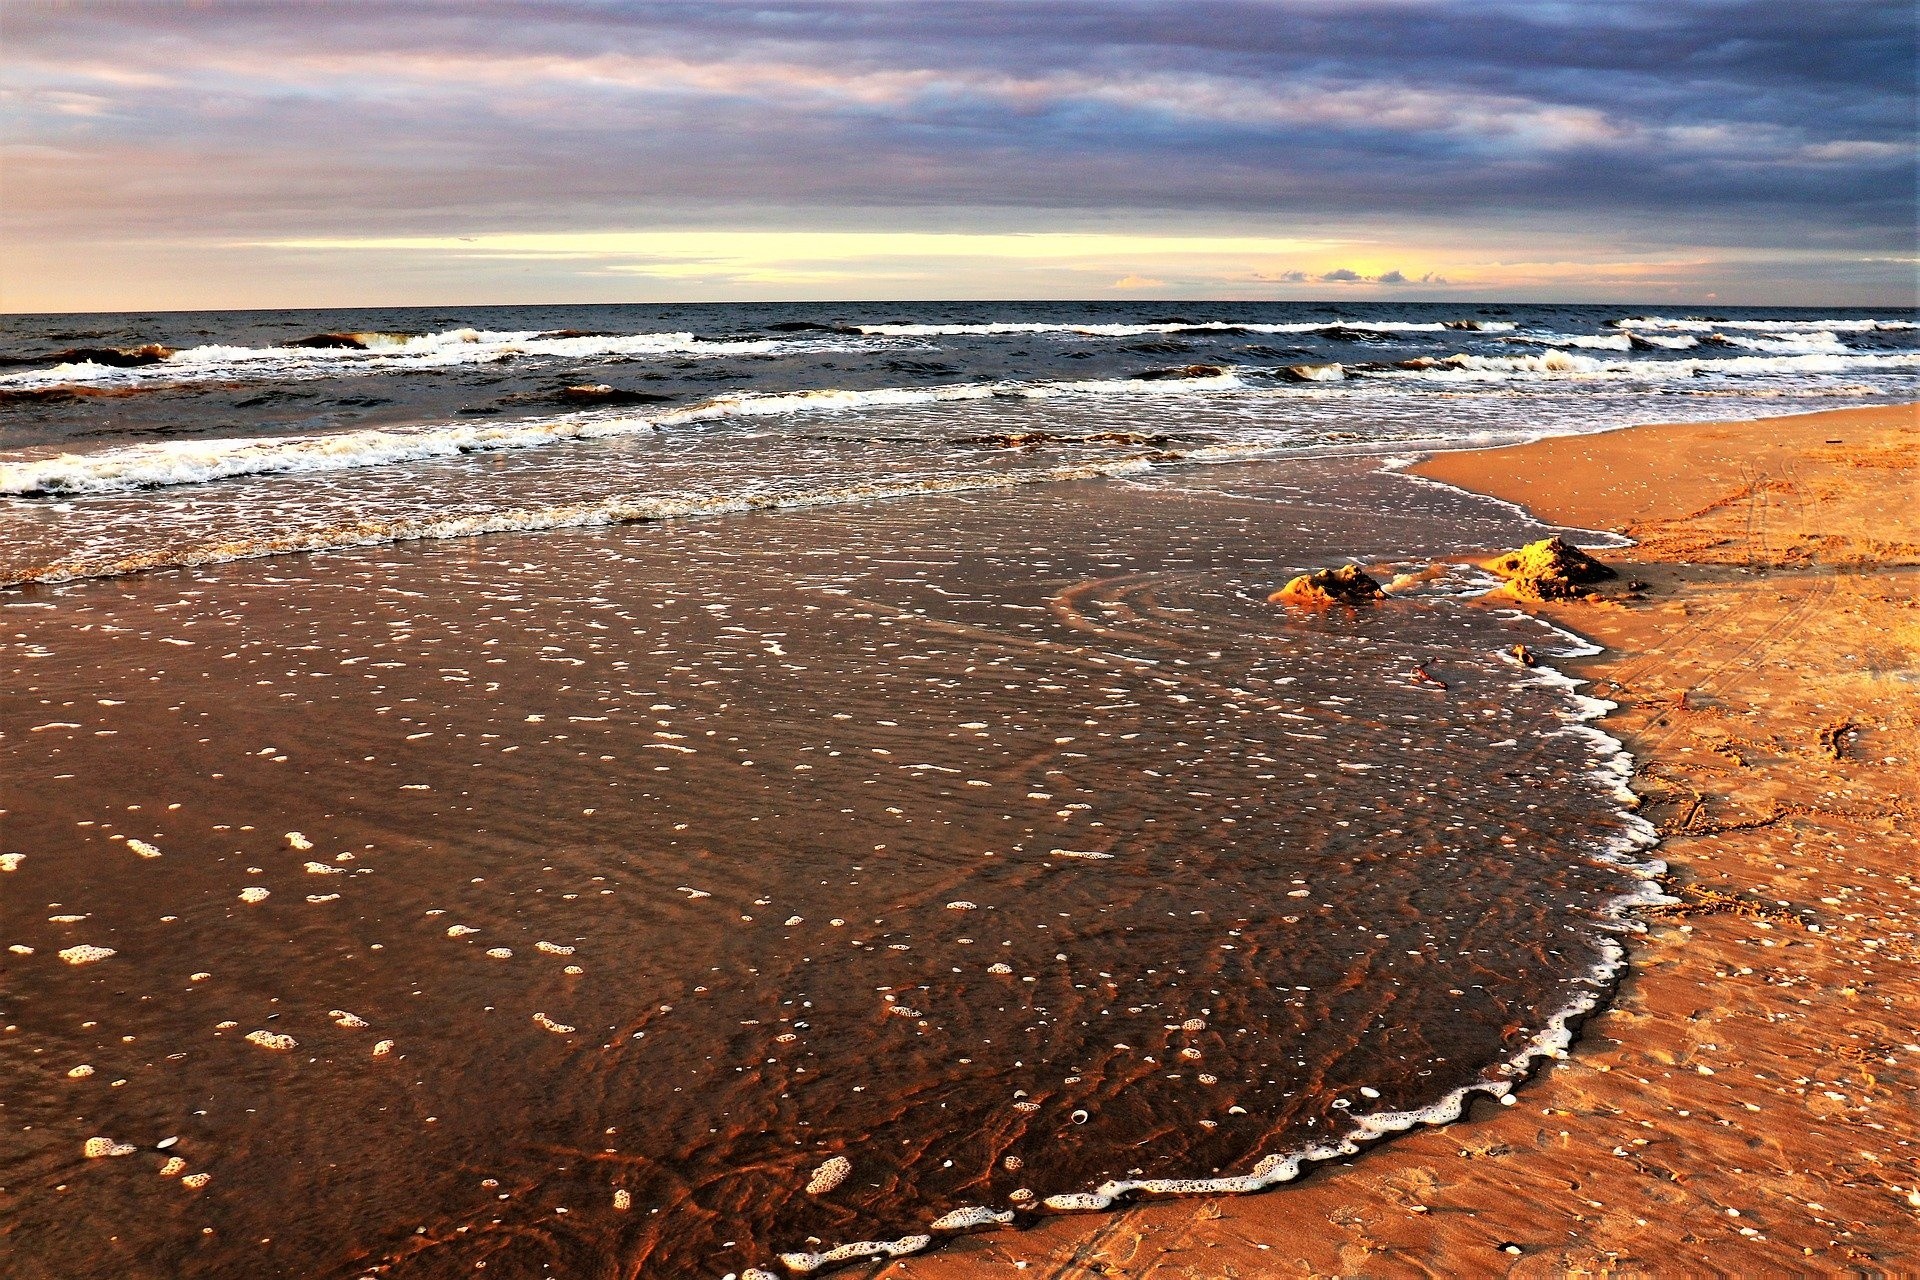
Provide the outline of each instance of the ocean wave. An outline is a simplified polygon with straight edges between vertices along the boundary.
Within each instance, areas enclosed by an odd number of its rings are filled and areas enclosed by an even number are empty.
[[[1731,334],[1714,334],[1722,343],[1734,347],[1780,354],[1808,354],[1849,351],[1848,347],[1832,331],[1817,330],[1805,332],[1781,332],[1772,337]]]
[[[1607,378],[1658,381],[1706,375],[1758,376],[1777,375],[1816,375],[1868,369],[1913,368],[1920,365],[1920,353],[1867,354],[1863,353],[1830,354],[1826,353],[1657,360],[1608,360],[1556,348],[1530,356],[1483,356],[1461,353],[1442,360],[1404,362],[1398,366],[1366,370],[1362,376],[1377,378],[1422,379],[1462,381],[1517,381],[1543,379]]]
[[[358,374],[390,373],[485,364],[520,357],[579,359],[663,356],[709,357],[784,352],[801,353],[848,349],[848,341],[817,337],[774,339],[703,339],[690,332],[608,335],[545,331],[493,331],[460,329],[420,335],[370,333],[322,334],[281,346],[208,345],[172,351],[164,357],[133,364],[80,360],[0,376],[0,389],[27,390],[66,385],[156,387],[214,381],[300,380]]]
[[[1634,337],[1625,333],[1598,336],[1559,334],[1513,335],[1504,340],[1511,343],[1555,347],[1628,351],[1634,348]],[[1686,345],[1694,345],[1695,339],[1687,338]]]
[[[855,326],[864,334],[891,337],[940,337],[1053,334],[1115,338],[1184,333],[1307,334],[1346,330],[1369,334],[1460,330],[1506,332],[1517,327],[1509,322],[1469,320],[1442,322],[1383,322],[1332,320],[1281,324],[1223,321],[1175,321],[1129,324],[1038,322],[930,323],[872,324]]]
[[[458,423],[415,429],[364,429],[313,435],[160,442],[0,462],[0,496],[86,495],[202,483],[245,476],[329,472],[648,433],[674,427],[735,418],[745,419],[1001,398],[1108,397],[1157,398],[1243,389],[1247,385],[1231,373],[1164,380],[1122,379],[1040,383],[966,383],[923,388],[831,389],[788,393],[725,395],[685,408],[648,415],[608,414],[488,424]]]
[[[1575,349],[1626,351],[1686,350],[1704,345],[1781,354],[1845,353],[1851,350],[1836,332],[1822,329],[1753,331],[1724,333],[1714,326],[1703,326],[1699,332],[1644,332],[1636,329],[1598,335],[1548,334],[1507,336],[1506,342]]]
[[[451,517],[411,515],[361,520],[279,534],[249,536],[199,545],[173,545],[129,555],[78,557],[15,571],[0,579],[0,587],[32,582],[53,583],[123,575],[157,569],[198,567],[285,554],[330,551],[418,540],[459,538],[493,533],[545,531],[780,509],[792,509],[1130,475],[1152,468],[1153,461],[1143,456],[1030,471],[849,484],[802,492],[678,496],[542,506]]]
[[[1656,316],[1618,318],[1611,322],[1614,327],[1632,329],[1657,329],[1693,332],[1710,332],[1729,329],[1801,333],[1822,330],[1832,333],[1912,330],[1920,327],[1920,321],[1838,318],[1760,320],[1741,320],[1699,317],[1679,318]]]
[[[1536,355],[1496,356],[1465,354],[1372,365],[1317,364],[1160,379],[1127,378],[1038,382],[986,382],[856,390],[831,388],[785,393],[729,393],[685,407],[649,413],[613,411],[495,423],[442,423],[420,428],[351,430],[323,434],[154,442],[85,452],[0,459],[0,497],[88,495],[201,483],[247,476],[330,472],[641,434],[714,422],[914,407],[964,401],[1133,398],[1145,401],[1240,394],[1271,398],[1338,391],[1336,384],[1386,380],[1491,383],[1595,379],[1666,381],[1711,374],[1730,377],[1805,376],[1869,370],[1908,370],[1920,365],[1920,353],[1818,353],[1651,360],[1610,360],[1553,347]],[[1271,385],[1278,374],[1288,385]]]

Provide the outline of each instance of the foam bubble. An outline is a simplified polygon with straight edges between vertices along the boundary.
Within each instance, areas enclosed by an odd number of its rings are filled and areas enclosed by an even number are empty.
[[[832,1191],[843,1183],[852,1171],[851,1161],[843,1156],[835,1156],[830,1158],[814,1171],[804,1189],[811,1195],[820,1195]]]
[[[925,1249],[932,1242],[929,1235],[908,1235],[893,1241],[864,1241],[847,1244],[818,1253],[798,1252],[781,1253],[781,1260],[790,1270],[801,1273],[810,1273],[828,1265],[864,1259],[875,1259],[904,1256]]]
[[[255,1030],[244,1036],[245,1040],[262,1048],[277,1052],[288,1052],[299,1046],[298,1041],[291,1036],[262,1030]]]
[[[933,1231],[956,1232],[1009,1224],[1013,1221],[1015,1215],[1010,1211],[999,1211],[979,1206],[960,1206],[934,1219],[929,1225]]]
[[[83,1147],[83,1155],[89,1159],[121,1157],[134,1153],[136,1147],[130,1144],[120,1143],[105,1137],[93,1137],[86,1140]]]
[[[113,949],[84,944],[63,949],[58,952],[59,958],[71,965],[83,965],[97,962],[117,954]]]

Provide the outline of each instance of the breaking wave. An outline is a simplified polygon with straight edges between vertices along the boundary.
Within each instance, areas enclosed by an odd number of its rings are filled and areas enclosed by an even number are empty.
[[[1818,329],[1832,333],[1912,330],[1920,327],[1920,322],[1901,320],[1831,318],[1824,319],[1751,320],[1692,317],[1677,318],[1654,316],[1620,318],[1612,322],[1615,327],[1629,329],[1659,329],[1692,332],[1710,332],[1727,329],[1802,333]]]
[[[1603,378],[1660,381],[1707,375],[1795,375],[1840,373],[1853,370],[1913,368],[1920,365],[1920,353],[1870,354],[1852,353],[1645,360],[1607,360],[1555,348],[1532,356],[1484,356],[1460,353],[1437,361],[1407,362],[1401,366],[1369,371],[1363,376],[1468,381],[1508,381],[1579,378]]]
[[[1517,325],[1508,322],[1473,320],[1437,322],[1387,322],[1336,320],[1275,324],[1269,323],[1175,320],[1162,322],[1125,324],[1035,322],[933,323],[864,324],[855,327],[864,334],[893,337],[983,336],[1030,334],[1055,334],[1114,338],[1185,333],[1308,334],[1347,331],[1369,334],[1458,330],[1494,332],[1512,331]]]
[[[711,422],[919,406],[961,401],[1131,398],[1164,400],[1238,393],[1268,399],[1309,393],[1308,387],[1277,387],[1247,382],[1239,372],[1200,365],[1197,376],[1038,382],[978,382],[919,387],[724,394],[688,407],[647,414],[611,412],[488,424],[454,423],[407,429],[359,429],[320,434],[148,443],[0,462],[0,496],[23,497],[98,494],[208,482],[244,476],[328,472],[634,435]],[[1419,380],[1484,383],[1597,379],[1666,381],[1703,376],[1821,375],[1858,370],[1902,370],[1920,367],[1920,353],[1819,353],[1652,360],[1610,360],[1553,347],[1537,354],[1510,356],[1455,355],[1382,365],[1300,365],[1277,371],[1293,382],[1320,384],[1375,380]]]
[[[727,356],[848,349],[848,342],[818,338],[703,339],[690,332],[612,335],[543,331],[501,332],[465,328],[421,335],[370,333],[321,334],[280,346],[208,345],[177,350],[161,358],[133,365],[106,363],[90,359],[0,376],[0,389],[25,390],[61,385],[165,386],[211,381],[299,380],[358,374],[379,374],[486,364],[522,357],[562,359]]]
[[[363,429],[315,435],[150,443],[0,463],[0,495],[13,497],[95,494],[200,483],[243,476],[328,472],[639,434],[724,419],[770,417],[812,412],[839,412],[996,398],[1117,397],[1155,398],[1236,390],[1246,386],[1234,375],[1222,374],[1164,381],[1104,380],[1026,384],[972,383],[923,388],[831,389],[791,393],[724,395],[695,406],[651,415],[599,415],[490,424],[448,424],[412,430]]]

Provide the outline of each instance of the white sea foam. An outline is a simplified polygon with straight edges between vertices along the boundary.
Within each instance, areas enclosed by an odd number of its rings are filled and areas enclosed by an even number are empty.
[[[1908,369],[1920,367],[1920,353],[1888,353],[1806,354],[1658,360],[1608,360],[1553,348],[1542,353],[1518,356],[1454,355],[1425,368],[1369,371],[1366,376],[1376,378],[1471,382],[1505,382],[1551,379],[1620,379],[1662,381],[1706,375],[1748,376],[1827,374],[1866,369]]]
[[[1724,342],[1743,349],[1782,354],[1807,354],[1833,352],[1844,352],[1851,350],[1832,332],[1824,329],[1804,332],[1782,332],[1772,337],[1735,334],[1716,335]]]
[[[1847,332],[1898,331],[1920,328],[1920,321],[1840,318],[1731,320],[1690,317],[1680,318],[1646,316],[1619,319],[1612,322],[1616,327],[1632,329],[1658,329],[1693,332],[1711,332],[1731,329],[1784,332],[1804,332],[1822,330],[1834,333]]]
[[[1461,327],[1490,332],[1510,331],[1516,326],[1509,322],[1469,321],[1455,326],[1440,322],[1327,320],[1279,324],[1225,321],[1132,323],[995,322],[975,323],[916,323],[856,325],[861,332],[875,336],[906,337],[974,336],[1055,334],[1088,337],[1119,338],[1191,332],[1242,332],[1267,335],[1302,334],[1339,330],[1381,333],[1412,332],[1439,332]]]
[[[1230,370],[1217,375],[1161,380],[1119,379],[948,384],[937,386],[726,394],[680,409],[648,414],[605,412],[499,423],[444,423],[421,428],[353,430],[310,435],[160,442],[0,461],[0,496],[95,494],[200,483],[243,476],[317,473],[446,459],[464,455],[635,435],[712,422],[914,407],[966,401],[1060,399],[1170,401],[1189,396],[1256,395],[1267,398],[1326,393],[1321,383],[1255,388]],[[1906,370],[1920,366],[1920,353],[1815,353],[1666,360],[1608,360],[1556,348],[1535,354],[1509,356],[1455,355],[1424,368],[1362,370],[1324,365],[1324,378],[1488,383],[1596,379],[1672,380],[1709,374],[1733,377],[1820,375],[1859,370]]]
[[[194,567],[289,553],[336,550],[417,540],[466,537],[489,533],[549,530],[781,509],[794,509],[924,495],[1004,488],[1027,484],[1123,476],[1150,470],[1152,463],[1142,457],[1016,473],[935,477],[897,483],[861,483],[802,492],[635,499],[509,510],[459,517],[406,516],[246,539],[210,546],[171,548],[110,561],[88,560],[61,561],[41,566],[0,585],[27,581],[60,582],[160,568]]]
[[[407,430],[364,429],[312,435],[160,442],[0,462],[0,495],[93,494],[201,483],[243,476],[317,473],[450,458],[468,454],[523,449],[565,442],[613,438],[720,420],[917,406],[964,400],[1117,397],[1156,399],[1239,390],[1247,385],[1232,374],[1159,381],[1124,379],[1020,383],[971,383],[919,388],[831,389],[772,394],[729,394],[682,409],[650,415],[604,413],[493,424],[454,423]]]
[[[181,349],[155,363],[124,368],[80,361],[0,376],[0,390],[32,390],[56,386],[139,387],[217,381],[290,381],[358,374],[385,374],[483,364],[518,357],[567,359],[723,356],[849,349],[849,340],[815,336],[773,339],[702,339],[690,332],[574,337],[542,337],[542,331],[487,331],[461,329],[415,336],[370,334],[354,335],[366,343],[365,348],[210,345]]]

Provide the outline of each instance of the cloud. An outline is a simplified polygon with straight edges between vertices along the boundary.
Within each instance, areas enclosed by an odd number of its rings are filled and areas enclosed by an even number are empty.
[[[1912,284],[1836,266],[1908,251],[1914,219],[1912,5],[1890,0],[1621,0],[1602,6],[1515,0],[1028,0],[1020,5],[942,0],[902,7],[795,0],[634,0],[614,5],[499,0],[483,8],[368,0],[357,6],[14,6],[0,60],[9,147],[0,244],[10,263],[7,304],[78,288],[114,246],[171,268],[181,289],[211,271],[237,282],[267,271],[269,242],[711,228],[739,231],[1050,234],[1100,229],[1227,240],[1378,241],[1483,289],[1507,279],[1476,257],[1702,257],[1729,262],[1767,252],[1805,272],[1781,297],[1802,297],[1821,271],[1847,296],[1905,299]],[[1377,269],[1359,249],[1342,266],[1251,251],[1190,278],[1272,285],[1441,285],[1445,278]],[[1147,261],[1115,273],[1190,280]],[[503,277],[474,260],[471,287]],[[433,249],[432,271],[461,270]]]
[[[1160,279],[1130,273],[1113,282],[1110,288],[1124,290],[1157,289],[1166,287],[1167,281]]]

